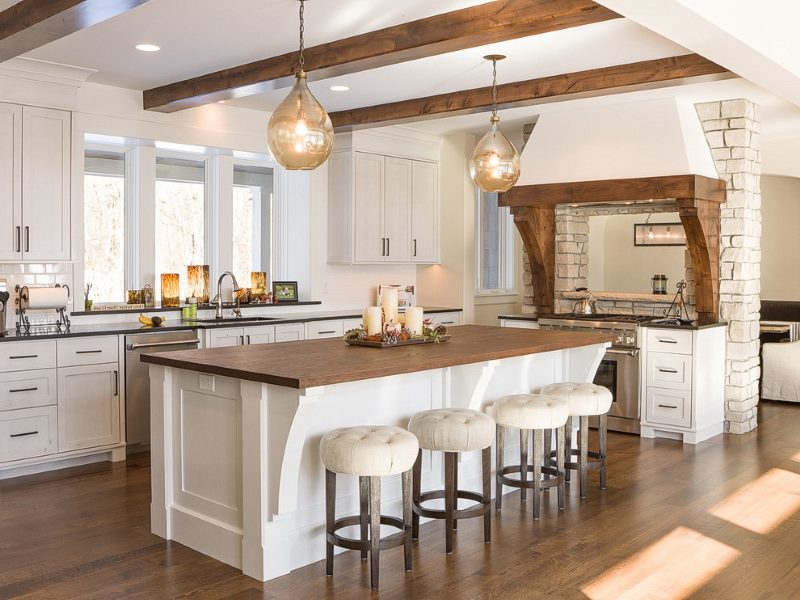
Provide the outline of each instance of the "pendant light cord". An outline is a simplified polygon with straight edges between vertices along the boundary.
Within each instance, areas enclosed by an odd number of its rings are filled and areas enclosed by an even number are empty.
[[[299,33],[300,31],[299,58],[299,62],[300,72],[304,71],[304,66],[305,62],[304,55],[304,0],[300,0],[299,18],[300,26]]]
[[[497,60],[492,58],[493,70],[493,76],[492,97],[492,101],[493,105],[492,114],[493,118],[497,117]]]

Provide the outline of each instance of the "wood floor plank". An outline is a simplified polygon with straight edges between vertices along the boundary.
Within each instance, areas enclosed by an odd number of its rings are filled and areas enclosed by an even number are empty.
[[[483,544],[482,519],[460,520],[453,554],[445,555],[443,523],[424,524],[413,550],[414,571],[404,572],[402,547],[381,554],[381,599],[527,599],[547,598],[595,600],[606,597],[596,590],[629,586],[621,597],[674,600],[686,597],[714,600],[784,600],[800,598],[800,513],[787,510],[775,527],[762,534],[746,520],[764,517],[758,510],[711,510],[730,498],[747,503],[743,490],[753,490],[753,502],[764,501],[754,481],[786,482],[776,496],[791,499],[794,475],[800,475],[800,405],[761,402],[759,430],[742,436],[722,436],[695,447],[668,440],[648,440],[622,434],[609,434],[609,488],[603,493],[597,487],[597,473],[591,473],[589,499],[579,500],[576,480],[568,487],[566,511],[558,512],[555,492],[545,494],[540,522],[531,518],[532,501],[522,504],[517,493],[507,496],[502,511],[494,516],[492,544]],[[149,458],[141,454],[121,464],[103,463],[0,482],[0,598],[33,600],[184,599],[277,600],[378,597],[369,588],[369,568],[356,551],[337,555],[335,577],[326,577],[322,561],[265,584],[241,575],[237,570],[174,542],[166,542],[149,532]],[[735,550],[735,558],[712,569],[702,561],[679,555],[664,561],[664,571],[647,575],[670,555],[723,547]],[[670,570],[689,571],[698,583],[688,597],[680,585],[670,586]],[[760,478],[779,469],[782,478]]]

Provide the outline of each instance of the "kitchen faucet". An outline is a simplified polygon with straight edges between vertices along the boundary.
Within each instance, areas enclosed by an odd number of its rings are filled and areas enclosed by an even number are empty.
[[[239,297],[237,293],[240,289],[237,281],[234,275],[229,271],[225,271],[219,276],[217,284],[217,294],[213,301],[216,302],[216,311],[215,318],[219,320],[223,319],[222,282],[226,276],[230,276],[233,286],[233,295],[236,302],[236,307],[233,311],[236,317],[237,318],[241,318],[241,314],[239,302]]]

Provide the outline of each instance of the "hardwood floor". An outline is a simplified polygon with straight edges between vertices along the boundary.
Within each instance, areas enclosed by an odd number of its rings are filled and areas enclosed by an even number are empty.
[[[370,592],[368,565],[354,551],[336,557],[334,578],[326,578],[322,561],[265,584],[243,576],[234,569],[177,544],[166,542],[149,533],[149,465],[146,455],[115,466],[105,463],[0,482],[0,598],[54,599],[259,598],[273,599],[362,598],[569,598],[613,599],[617,598],[783,599],[800,597],[800,406],[765,402],[760,407],[760,428],[744,436],[722,436],[695,447],[664,440],[648,440],[611,433],[608,489],[602,493],[596,488],[597,472],[590,474],[590,499],[580,502],[575,479],[568,490],[567,511],[557,514],[555,492],[544,499],[540,522],[531,519],[531,501],[521,506],[518,492],[504,498],[503,510],[493,519],[492,544],[483,545],[481,518],[459,522],[454,555],[445,555],[443,523],[422,525],[420,542],[414,546],[414,571],[405,573],[401,547],[381,554],[381,591]]]

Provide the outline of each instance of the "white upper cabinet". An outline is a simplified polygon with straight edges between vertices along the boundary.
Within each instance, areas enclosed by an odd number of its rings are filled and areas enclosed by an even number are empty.
[[[439,142],[363,132],[337,135],[336,146],[329,163],[328,232],[328,260],[332,263],[434,263],[439,261]]]
[[[50,109],[23,107],[22,147],[22,179],[23,259],[28,260],[68,260],[70,256],[69,226],[70,220],[70,154],[71,142],[70,112]]]
[[[71,138],[70,113],[65,111],[6,104],[0,104],[0,260],[21,261],[70,260],[70,161]]]
[[[0,104],[0,260],[8,260],[17,261],[22,259],[21,247],[22,242],[21,215],[22,210],[21,199],[21,178],[22,108],[16,105]]]
[[[411,217],[412,257],[414,262],[429,263],[438,262],[439,258],[438,238],[439,228],[438,177],[438,165],[433,163],[413,161],[413,184]]]

